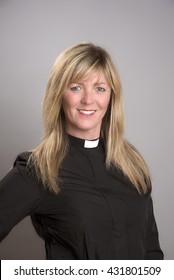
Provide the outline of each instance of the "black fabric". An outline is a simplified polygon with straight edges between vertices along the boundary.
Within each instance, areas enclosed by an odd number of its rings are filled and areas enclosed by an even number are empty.
[[[69,136],[70,144],[69,152],[64,161],[60,170],[61,184],[61,190],[59,194],[55,195],[46,190],[33,174],[27,170],[26,165],[29,154],[28,152],[19,155],[16,160],[13,168],[0,183],[0,241],[4,238],[13,227],[25,217],[30,215],[34,226],[38,234],[45,240],[46,254],[46,259],[159,259],[163,259],[163,253],[160,248],[156,223],[154,218],[152,201],[150,193],[146,195],[140,195],[127,178],[123,176],[119,170],[115,169],[109,172],[105,169],[105,156],[103,144],[101,140],[96,148],[84,148],[82,139]]]

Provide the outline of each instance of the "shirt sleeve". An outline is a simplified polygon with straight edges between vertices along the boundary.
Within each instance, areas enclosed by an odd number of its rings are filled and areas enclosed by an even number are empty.
[[[149,195],[148,200],[148,219],[147,234],[146,259],[150,259],[154,260],[163,259],[164,257],[164,255],[160,247],[159,240],[158,230],[157,227],[154,215],[152,198]]]
[[[26,165],[27,161],[27,157],[26,152],[18,156],[15,162],[13,168],[9,172],[0,182],[0,240],[1,242],[14,226],[27,216],[31,214],[36,210],[40,203],[40,194],[36,179],[27,171]]]

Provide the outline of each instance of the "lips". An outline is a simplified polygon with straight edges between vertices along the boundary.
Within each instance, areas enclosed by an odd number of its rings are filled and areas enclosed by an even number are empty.
[[[78,109],[79,112],[84,115],[90,115],[95,113],[97,111],[95,110],[90,110]]]

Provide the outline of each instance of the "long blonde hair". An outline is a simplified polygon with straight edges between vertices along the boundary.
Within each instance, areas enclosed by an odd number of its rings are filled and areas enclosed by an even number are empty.
[[[65,124],[64,115],[62,107],[62,95],[69,83],[79,80],[92,71],[103,71],[108,83],[111,88],[111,98],[109,107],[103,119],[101,130],[101,136],[104,140],[106,156],[106,169],[116,165],[123,173],[127,177],[128,177],[137,190],[141,193],[145,193],[150,185],[150,178],[148,169],[144,160],[138,151],[124,137],[124,121],[122,91],[119,75],[111,58],[106,50],[91,43],[82,43],[69,48],[60,54],[54,64],[47,84],[43,105],[43,117],[45,132],[42,142],[33,150],[29,160],[29,163],[34,165],[37,175],[44,185],[48,187],[53,193],[58,193],[60,189],[59,186],[59,169],[68,149],[68,143],[67,134],[65,130]]]

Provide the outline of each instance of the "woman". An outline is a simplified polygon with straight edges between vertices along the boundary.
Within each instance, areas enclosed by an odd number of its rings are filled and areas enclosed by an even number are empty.
[[[157,227],[154,216],[151,195],[151,183],[148,169],[141,155],[124,137],[124,123],[121,86],[118,73],[108,53],[103,49],[90,43],[83,43],[72,47],[66,50],[59,56],[54,65],[47,86],[43,106],[43,114],[45,130],[43,141],[33,151],[20,154],[17,158],[12,169],[0,183],[0,239],[2,240],[14,226],[27,215],[31,215],[32,222],[37,232],[45,241],[46,259],[163,259],[163,254],[159,244]]]

